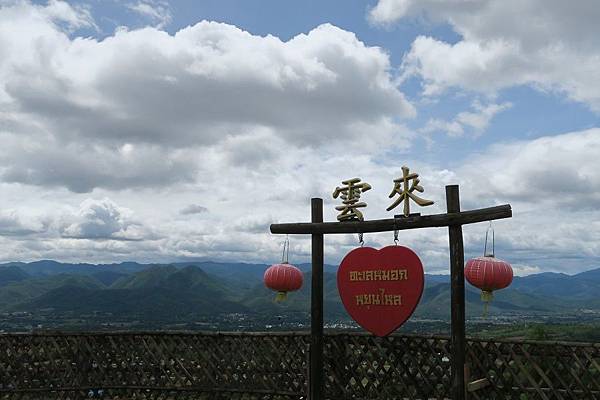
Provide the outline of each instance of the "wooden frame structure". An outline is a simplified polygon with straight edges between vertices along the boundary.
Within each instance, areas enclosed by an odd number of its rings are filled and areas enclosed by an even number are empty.
[[[301,223],[271,224],[270,231],[274,234],[311,234],[312,238],[311,324],[309,374],[309,400],[324,400],[323,389],[324,384],[323,367],[323,275],[324,253],[324,234],[337,234],[381,232],[432,227],[449,227],[449,235],[451,288],[451,342],[452,392],[454,400],[464,400],[466,395],[465,384],[465,303],[464,278],[464,257],[462,225],[512,217],[511,206],[507,204],[489,208],[460,212],[459,185],[448,185],[446,189],[447,213],[427,216],[413,215],[406,217],[367,221],[323,222],[323,201],[320,197],[311,199],[311,223]]]

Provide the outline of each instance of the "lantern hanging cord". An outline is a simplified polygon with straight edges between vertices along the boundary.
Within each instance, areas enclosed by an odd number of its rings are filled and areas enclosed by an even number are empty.
[[[286,237],[286,238],[283,244],[282,263],[282,264],[286,264],[288,263],[289,255],[289,246],[290,248],[289,238],[287,234]]]
[[[491,229],[492,250],[491,254],[491,257],[494,257],[495,251],[495,237],[494,230],[492,226],[492,221],[490,221],[488,227],[486,231],[485,241],[484,248],[484,256],[488,256],[487,247],[488,239],[488,235]]]

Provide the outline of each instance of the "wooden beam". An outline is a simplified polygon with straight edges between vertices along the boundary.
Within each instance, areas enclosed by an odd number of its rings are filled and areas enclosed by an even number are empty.
[[[466,396],[465,385],[465,350],[466,345],[465,332],[465,311],[464,256],[462,229],[462,225],[449,225],[449,232],[450,265],[451,279],[451,347],[452,357],[451,361],[452,371],[452,390],[453,400],[464,400]],[[446,200],[448,213],[460,213],[460,206],[459,189],[458,185],[446,186]]]
[[[506,204],[505,205],[460,212],[459,211],[433,215],[403,217],[395,219],[387,219],[364,221],[330,222],[293,223],[271,224],[270,229],[271,233],[278,234],[339,234],[358,233],[379,232],[420,228],[454,226],[506,218],[510,218],[512,215],[511,205]]]
[[[323,340],[323,275],[324,253],[324,238],[322,233],[312,233],[312,275],[311,298],[311,335],[309,361],[309,400],[324,400]],[[319,198],[313,198],[311,201],[311,219],[313,223],[322,223],[323,219],[323,200]]]

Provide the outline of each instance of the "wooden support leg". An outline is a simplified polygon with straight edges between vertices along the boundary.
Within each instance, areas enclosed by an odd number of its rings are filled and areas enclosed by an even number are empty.
[[[451,277],[451,317],[452,371],[452,392],[454,400],[464,400],[466,396],[465,389],[465,308],[464,269],[464,254],[462,230],[462,225],[449,225],[449,232],[450,263]],[[446,191],[447,213],[455,213],[460,211],[459,189],[457,185],[446,186]]]
[[[323,333],[323,279],[324,245],[323,234],[312,234],[312,274],[311,297],[311,327],[309,379],[309,400],[323,400]],[[319,198],[313,198],[311,201],[311,219],[313,223],[318,222],[323,222],[323,200]]]

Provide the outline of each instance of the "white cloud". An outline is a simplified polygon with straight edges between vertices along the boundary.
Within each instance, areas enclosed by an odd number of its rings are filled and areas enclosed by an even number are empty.
[[[52,138],[32,144],[32,137],[7,135],[4,148],[0,152],[0,176],[3,181],[53,187],[65,187],[74,192],[89,192],[95,187],[106,187],[118,189],[171,185],[183,182],[193,182],[196,178],[198,161],[195,154],[190,150],[177,149],[165,151],[161,146],[154,144],[123,145],[121,149],[102,145],[91,146],[84,141],[64,143]]]
[[[78,210],[73,214],[63,216],[62,226],[60,227],[61,235],[66,238],[100,240],[104,239],[111,240],[142,240],[149,236],[147,229],[139,222],[133,219],[131,210],[119,206],[109,199],[106,198],[98,200],[92,199],[87,199],[82,202]]]
[[[534,265],[518,264],[512,264],[513,274],[515,276],[524,276],[538,273],[543,272],[539,267]]]
[[[205,259],[256,262],[267,262],[279,259],[281,236],[268,234],[269,223],[306,221],[310,220],[310,197],[324,197],[325,220],[334,222],[337,202],[330,197],[332,190],[344,178],[359,176],[374,187],[361,198],[369,204],[365,212],[366,219],[385,218],[393,179],[401,174],[400,165],[406,164],[419,174],[425,190],[423,197],[436,201],[434,206],[419,210],[424,214],[445,213],[444,188],[446,184],[460,184],[462,208],[466,210],[507,203],[513,206],[513,218],[495,222],[497,256],[515,264],[519,273],[536,272],[526,266],[571,273],[600,266],[600,182],[600,168],[596,157],[600,152],[600,130],[594,129],[549,137],[493,145],[448,170],[419,162],[408,153],[389,159],[373,158],[368,155],[348,157],[344,154],[325,153],[291,147],[283,156],[250,167],[230,165],[226,158],[216,157],[207,161],[208,167],[198,182],[165,189],[150,188],[131,191],[94,190],[94,199],[110,196],[111,200],[90,200],[88,195],[56,190],[49,192],[42,187],[2,184],[3,202],[13,205],[15,197],[23,199],[22,209],[47,207],[41,212],[54,228],[22,236],[19,240],[3,238],[3,260],[51,258],[69,261],[105,262],[131,260],[150,262],[166,262],[185,259]],[[428,272],[447,272],[447,228],[400,231],[400,243],[415,249],[422,258]],[[326,241],[326,262],[338,263],[345,253],[359,244],[356,235],[329,235]],[[486,223],[464,226],[466,257],[482,254]],[[291,262],[306,262],[310,260],[310,237],[291,235]],[[365,234],[366,245],[378,247],[393,244],[393,234]],[[199,219],[180,212],[191,204],[211,209]],[[76,201],[83,204],[65,211],[62,206]],[[87,237],[87,241],[64,236]],[[118,240],[123,238],[147,240],[133,241]]]
[[[7,236],[24,236],[43,232],[46,228],[46,224],[38,217],[26,216],[25,214],[14,209],[0,210],[0,235]]]
[[[127,4],[127,8],[155,23],[157,28],[163,28],[172,21],[172,17],[169,5],[167,1],[146,0],[142,0],[135,3]]]
[[[511,203],[513,210],[513,219],[497,222],[497,254],[518,264],[535,265],[544,270],[560,271],[570,273],[600,266],[600,173],[600,129],[595,129],[494,145],[481,153],[468,159],[455,171],[460,180],[464,207],[468,209],[495,204]]]
[[[451,43],[428,36],[420,36],[416,38],[404,60],[405,76],[416,75],[424,80],[424,95],[435,95],[451,87],[456,87],[484,93],[493,93],[500,89],[517,85],[530,85],[541,90],[563,93],[571,100],[583,103],[600,113],[600,26],[597,22],[600,18],[600,8],[595,0],[585,0],[574,2],[536,0],[524,1],[517,0],[499,1],[486,0],[474,1],[450,0],[380,0],[369,14],[369,19],[376,24],[390,25],[404,18],[424,17],[435,23],[447,23],[462,37],[457,43]]]
[[[37,6],[33,12],[35,14],[40,14],[36,17],[46,18],[54,22],[59,22],[66,23],[69,30],[74,30],[88,27],[98,29],[90,13],[89,9],[82,5],[71,5],[65,1],[57,0],[48,0],[46,7],[41,6]],[[12,2],[17,5],[17,12],[31,12],[26,2]]]
[[[458,171],[459,175],[468,176],[468,190],[479,199],[491,201],[503,199],[523,202],[530,208],[548,206],[558,209],[562,208],[577,209],[597,208],[600,203],[600,162],[598,158],[600,151],[600,128],[589,129],[560,135],[543,137],[532,140],[494,145],[482,154],[470,157]]]
[[[399,120],[414,116],[415,110],[395,85],[388,56],[381,48],[365,46],[353,33],[326,24],[284,42],[273,36],[254,36],[231,25],[204,21],[171,34],[151,27],[133,31],[122,29],[102,40],[69,36],[52,18],[49,9],[23,2],[0,8],[0,43],[11,42],[11,46],[0,46],[4,53],[0,60],[0,134],[6,144],[0,151],[0,174],[5,181],[44,186],[64,186],[75,192],[88,192],[96,188],[150,187],[193,182],[202,171],[202,160],[226,157],[229,164],[267,161],[290,147],[307,148],[334,147],[342,143],[358,152],[392,140],[404,148],[407,135]],[[64,14],[76,10],[65,3],[59,3]]]
[[[420,131],[424,133],[431,133],[441,131],[452,137],[460,137],[464,135],[466,130],[470,132],[476,137],[481,135],[488,127],[495,115],[511,107],[511,103],[507,102],[500,104],[491,103],[484,105],[477,101],[472,104],[474,111],[470,112],[465,111],[458,113],[456,117],[451,121],[446,121],[438,119],[430,119]]]

